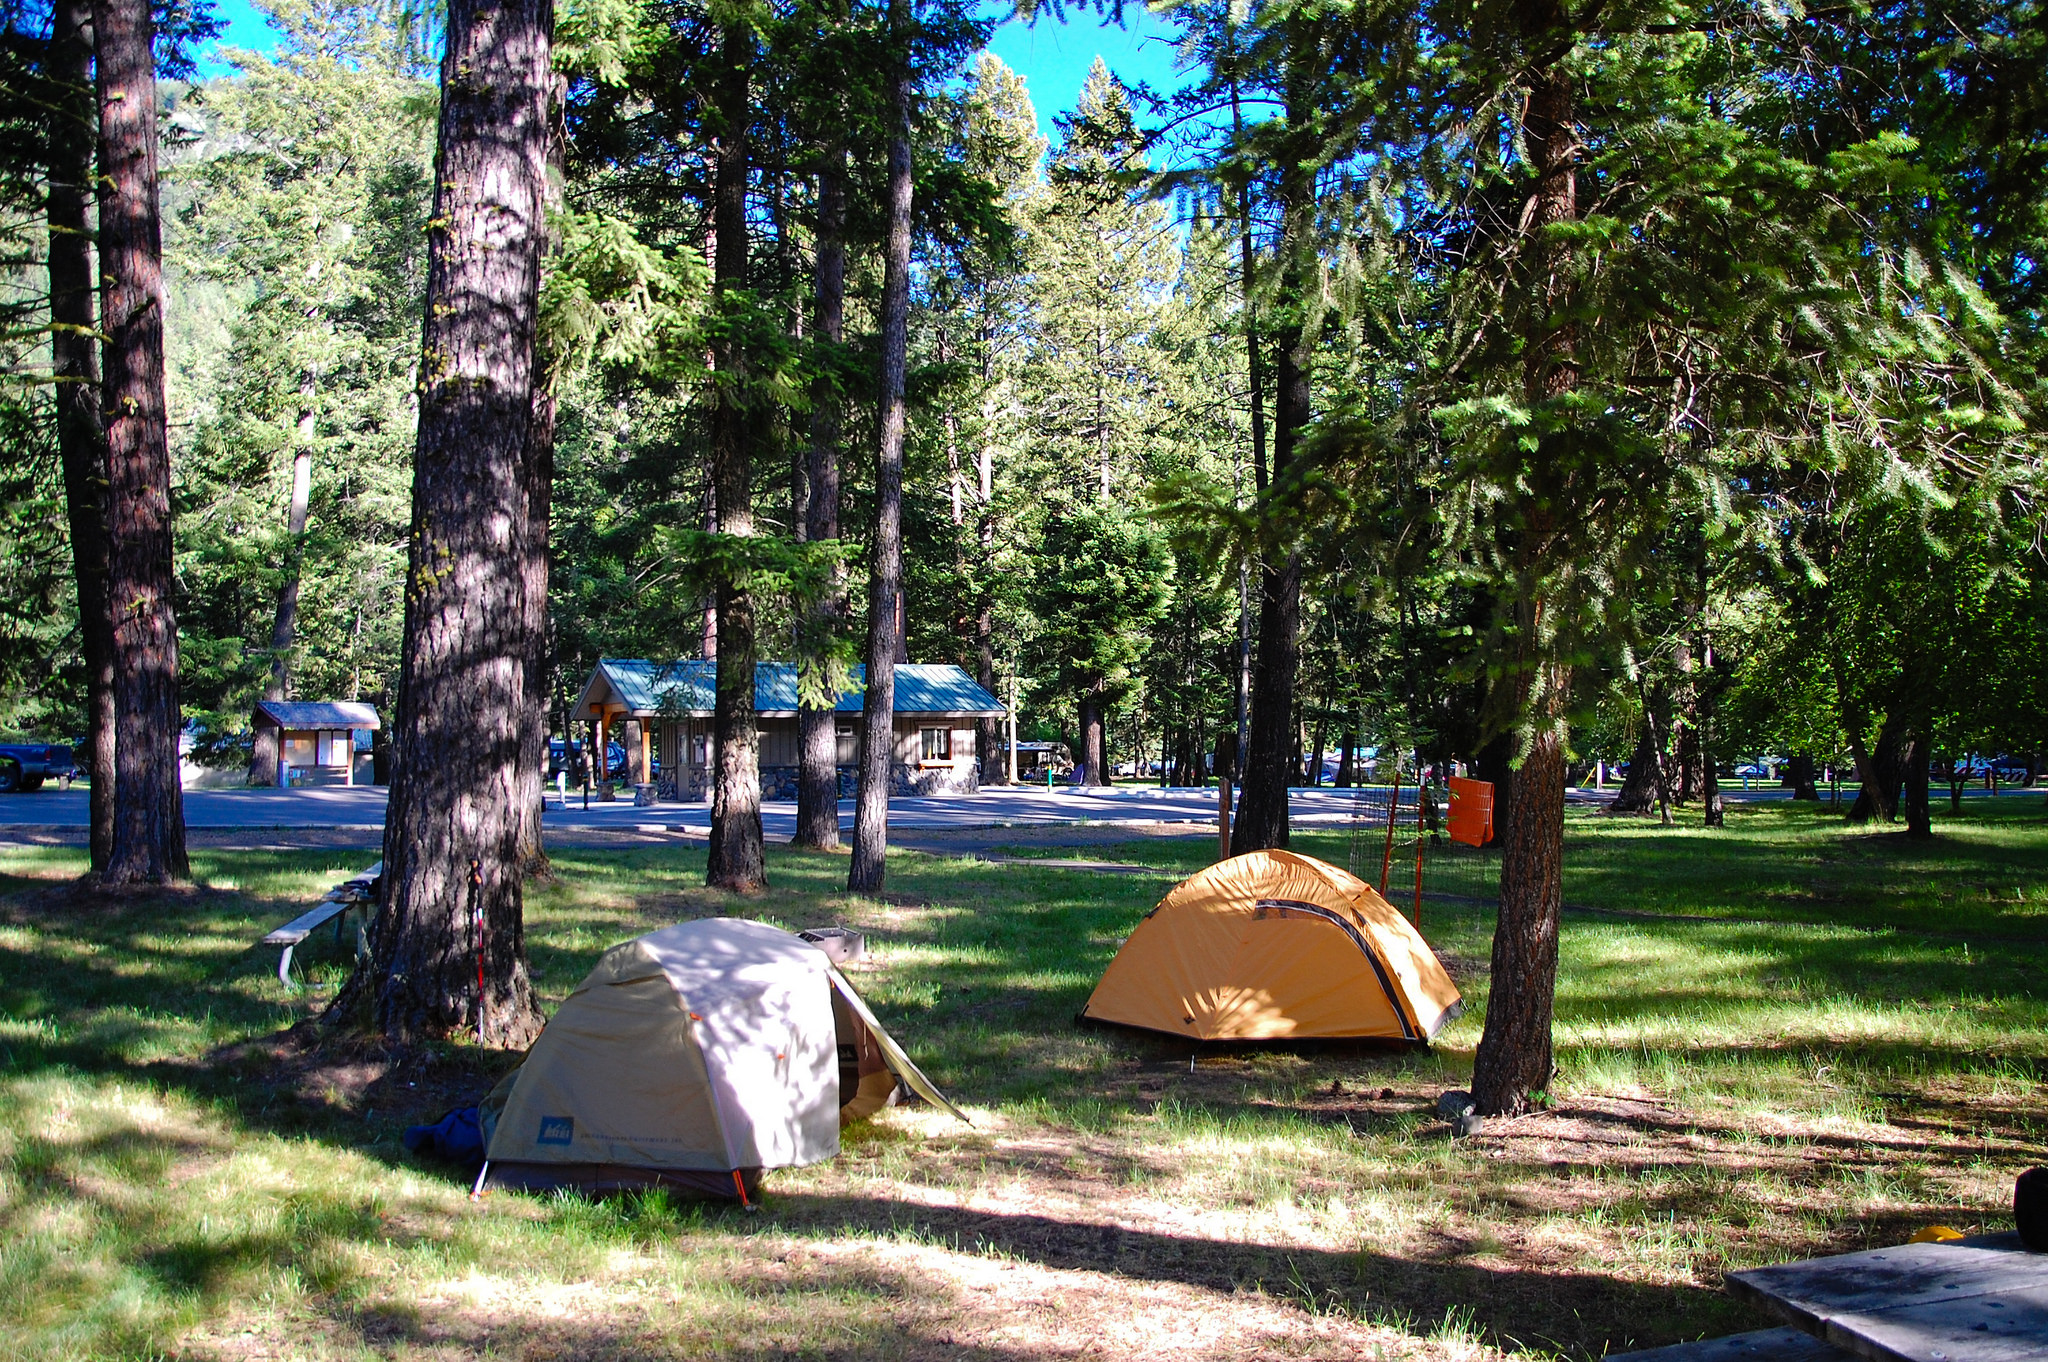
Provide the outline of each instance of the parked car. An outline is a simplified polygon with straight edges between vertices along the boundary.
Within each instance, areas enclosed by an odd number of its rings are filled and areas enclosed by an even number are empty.
[[[64,744],[23,743],[19,744],[0,744],[0,793],[26,793],[38,790],[47,779],[61,778],[72,774],[76,771],[73,748]]]
[[[1761,761],[1752,760],[1737,764],[1733,773],[1737,779],[1764,780],[1776,779],[1775,773],[1769,764]]]
[[[548,745],[547,777],[551,782],[560,771],[571,769],[586,749],[582,741],[566,741],[562,739],[550,739]],[[612,778],[621,778],[626,772],[626,755],[624,747],[616,741],[607,743],[607,761],[608,775]],[[659,760],[657,755],[652,758],[656,775],[659,771]]]

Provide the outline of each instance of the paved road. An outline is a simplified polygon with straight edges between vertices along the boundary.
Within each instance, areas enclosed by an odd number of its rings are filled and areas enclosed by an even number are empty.
[[[1011,842],[1092,844],[1132,835],[1209,835],[1216,817],[1215,790],[1135,788],[1089,789],[1030,787],[990,787],[975,794],[899,798],[891,802],[891,840],[904,846],[994,846]],[[187,790],[185,818],[195,845],[364,846],[375,844],[383,825],[386,792],[377,788]],[[664,843],[707,835],[710,810],[703,804],[666,803],[642,808],[628,801],[588,806],[573,796],[565,809],[551,801],[544,823],[548,838],[560,845]],[[0,796],[0,841],[82,842],[87,814],[86,792],[48,788],[32,794]],[[1324,788],[1291,791],[1291,820],[1297,827],[1340,826],[1373,814],[1358,807],[1369,800],[1384,808],[1385,790],[1349,791]],[[794,833],[795,804],[775,801],[763,806],[764,833],[771,840],[787,841]],[[1726,790],[1729,799],[1778,800],[1790,793],[1777,789],[1744,791]],[[1602,803],[1613,794],[1576,788],[1569,797],[1577,803]],[[841,801],[842,825],[852,829],[852,801]]]
[[[1030,787],[991,787],[975,793],[893,799],[889,824],[896,831],[1106,823],[1213,823],[1217,809],[1215,791],[1129,787],[1102,789]],[[386,794],[380,788],[187,790],[184,797],[187,829],[382,828]],[[551,795],[544,823],[547,830],[708,832],[709,810],[705,804],[672,802],[638,808],[628,801],[588,804],[573,793],[564,808]],[[9,827],[83,828],[88,814],[85,791],[48,788],[32,794],[0,796],[0,836]],[[1295,790],[1291,800],[1294,821],[1302,824],[1345,823],[1357,816],[1357,804],[1377,798],[1384,807],[1385,791],[1322,790]],[[764,829],[769,838],[786,840],[794,833],[795,803],[770,801],[763,808]],[[854,803],[845,799],[840,806],[842,821],[850,827]]]

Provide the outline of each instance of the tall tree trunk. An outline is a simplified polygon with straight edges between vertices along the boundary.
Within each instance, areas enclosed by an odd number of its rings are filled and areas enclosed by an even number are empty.
[[[1698,594],[1697,634],[1694,652],[1698,669],[1694,682],[1696,742],[1701,764],[1701,788],[1704,826],[1712,828],[1724,827],[1725,818],[1713,741],[1719,686],[1714,674],[1714,655],[1709,632],[1711,582],[1706,541],[1703,535],[1696,567]]]
[[[854,847],[847,888],[852,892],[878,893],[884,883],[888,812],[894,750],[894,673],[901,639],[902,543],[902,493],[912,190],[910,130],[910,75],[905,54],[899,51],[891,56],[899,65],[892,82],[887,177],[888,219],[880,316],[879,433],[875,482],[876,524],[869,593],[870,614]],[[896,44],[908,43],[910,20],[909,0],[890,0],[890,31]]]
[[[172,530],[163,343],[163,300],[157,173],[157,101],[149,0],[95,0],[93,14],[101,143],[100,268],[103,282],[104,400],[108,480],[109,590],[112,606],[115,721],[115,801],[113,839],[104,878],[110,884],[160,883],[188,876],[179,759],[178,643],[173,600]]]
[[[88,0],[54,0],[48,73],[59,94],[49,122],[47,203],[52,334],[52,373],[55,384],[57,437],[63,473],[87,690],[87,738],[84,755],[89,781],[89,851],[92,871],[106,870],[114,841],[115,769],[114,639],[108,582],[111,548],[107,531],[108,480],[106,434],[102,419],[90,217],[97,137],[92,68],[91,5]]]
[[[1650,769],[1661,826],[1672,827],[1671,796],[1669,785],[1669,771],[1665,755],[1666,743],[1659,735],[1656,724],[1656,709],[1647,687],[1641,687],[1644,730],[1649,740],[1651,756]]]
[[[1476,753],[1473,765],[1475,778],[1493,785],[1493,809],[1495,829],[1505,829],[1511,816],[1515,786],[1515,771],[1513,766],[1514,744],[1511,736],[1504,734],[1491,739]]]
[[[805,704],[799,710],[800,764],[795,845],[824,850],[840,846],[836,709]],[[846,250],[844,237],[846,157],[843,148],[830,151],[819,174],[816,256],[816,313],[813,327],[818,343],[833,360],[843,337]],[[821,371],[813,381],[807,477],[806,537],[815,544],[840,539],[840,461],[842,403],[837,372]],[[811,635],[803,665],[823,669],[823,654],[838,627],[843,604],[836,576],[833,590],[812,606],[807,626]]]
[[[520,823],[518,838],[520,866],[529,878],[552,875],[542,833],[548,759],[551,640],[548,613],[550,574],[549,548],[558,410],[555,382],[556,358],[543,337],[536,333],[531,416],[523,449],[521,473],[527,516],[520,552],[524,623],[522,740],[516,802]],[[550,86],[544,203],[547,211],[559,210],[566,155],[566,78],[556,74]],[[542,247],[544,272],[547,257],[559,247],[552,229]]]
[[[1932,838],[1929,794],[1931,743],[1928,736],[1929,724],[1924,719],[1917,722],[1902,749],[1902,797],[1900,801],[1907,825],[1907,836],[1914,838]]]
[[[1859,739],[1852,738],[1850,746],[1859,779],[1859,792],[1847,816],[1847,822],[1859,824],[1874,820],[1890,822],[1896,818],[1904,774],[1901,749],[1910,742],[1911,735],[1902,718],[1897,713],[1889,713],[1880,726],[1874,752],[1867,749]]]
[[[1298,739],[1295,717],[1302,570],[1300,552],[1289,549],[1277,565],[1269,556],[1261,562],[1258,640],[1250,696],[1250,724],[1242,761],[1241,788],[1231,836],[1232,855],[1288,845],[1288,783]],[[1281,303],[1284,319],[1274,335],[1277,350],[1272,482],[1278,482],[1290,467],[1302,433],[1310,420],[1314,337],[1307,332],[1299,305],[1308,286],[1300,260],[1311,247],[1314,205],[1314,169],[1296,155],[1287,168],[1278,193],[1283,219]],[[1290,92],[1288,116],[1299,127],[1300,99]],[[1254,462],[1260,492],[1268,485],[1261,457]]]
[[[1298,661],[1302,569],[1299,551],[1288,551],[1280,564],[1262,564],[1257,643],[1250,695],[1250,724],[1231,842],[1232,855],[1288,846],[1288,783],[1299,739],[1293,703]],[[1288,467],[1300,431],[1306,426],[1310,409],[1309,355],[1299,327],[1288,327],[1279,334],[1273,476],[1277,480]]]
[[[1789,762],[1785,781],[1793,790],[1792,798],[1796,801],[1819,801],[1815,771],[1815,761],[1811,754],[1802,754],[1793,755]]]
[[[715,769],[706,884],[744,894],[766,888],[755,704],[756,624],[751,590],[744,581],[722,573],[715,586],[718,629],[713,727]],[[747,23],[734,21],[723,29],[718,97],[720,122],[715,193],[716,254],[714,292],[724,304],[747,287],[749,270],[747,196],[750,149],[748,135],[753,34]],[[716,345],[717,389],[711,444],[719,533],[724,539],[753,537],[751,479],[755,420],[748,388],[750,359],[745,341],[735,335],[739,319],[728,315],[729,328]]]
[[[1650,812],[1657,807],[1658,755],[1652,729],[1646,717],[1629,763],[1629,770],[1608,810],[1613,813],[1641,814]]]
[[[1358,742],[1357,730],[1347,726],[1340,733],[1340,758],[1333,786],[1339,788],[1352,788],[1357,782],[1356,759],[1355,755]]]
[[[1676,694],[1671,729],[1672,762],[1676,785],[1673,801],[1681,806],[1700,796],[1703,779],[1699,735],[1699,683],[1695,650],[1689,641],[1681,639],[1674,650],[1673,660],[1680,677]]]
[[[304,558],[304,543],[309,507],[313,439],[316,433],[316,377],[309,369],[301,378],[301,409],[297,425],[287,512],[287,543],[273,621],[269,669],[263,694],[265,700],[285,701],[291,694],[291,652],[296,636],[296,618]],[[280,784],[281,728],[266,724],[255,729],[249,780],[254,785],[274,786]]]
[[[976,681],[992,695],[998,694],[995,667],[993,594],[988,581],[993,570],[996,522],[993,500],[994,445],[984,432],[977,455],[977,538],[980,556],[976,578],[977,613],[975,624]],[[987,783],[1009,784],[1007,763],[991,760],[1002,741],[1002,719],[983,718],[977,721],[977,749],[982,761],[982,779]],[[984,345],[984,381],[992,380],[988,345]]]
[[[1571,677],[1563,664],[1524,654],[1522,703],[1516,707],[1536,728],[1515,779],[1512,814],[1503,843],[1498,912],[1486,1022],[1475,1057],[1472,1091],[1478,1111],[1487,1116],[1525,1111],[1532,1093],[1547,1089],[1554,1069],[1551,1032],[1558,953],[1565,773],[1565,711]],[[1537,173],[1525,219],[1532,236],[1576,217],[1577,136],[1573,76],[1554,67],[1531,73],[1521,132]],[[1533,247],[1534,302],[1524,358],[1525,398],[1532,407],[1564,398],[1579,387],[1575,325],[1565,320],[1562,248],[1545,244],[1539,234]],[[1518,581],[1534,578],[1542,556],[1555,551],[1550,513],[1540,498],[1528,507],[1516,565]],[[1526,36],[1551,43],[1564,22],[1555,0],[1523,0],[1519,17]],[[1533,641],[1541,632],[1544,601],[1528,598],[1516,604],[1520,638]],[[1541,483],[1551,479],[1541,463],[1533,472]]]
[[[1526,1110],[1530,1093],[1547,1089],[1553,1072],[1552,1030],[1561,904],[1562,818],[1566,780],[1563,738],[1554,713],[1539,714],[1540,730],[1513,778],[1515,797],[1507,824],[1496,823],[1496,836],[1502,848],[1499,910],[1491,954],[1492,975],[1485,1024],[1475,1057],[1472,1092],[1479,1112],[1490,1115]],[[1556,689],[1562,677],[1547,682]]]
[[[523,1047],[541,1028],[524,949],[519,790],[526,703],[528,627],[523,556],[529,509],[526,458],[534,405],[537,293],[546,233],[544,211],[551,90],[551,0],[452,0],[448,8],[427,292],[406,612],[379,911],[368,970],[359,970],[329,1010],[338,1022],[365,1018],[383,1037],[403,1045],[468,1031],[490,1046]]]
[[[1108,759],[1105,718],[1102,707],[1100,682],[1082,694],[1079,706],[1079,720],[1081,731],[1081,749],[1080,760],[1084,769],[1084,784],[1091,786],[1105,786],[1111,784],[1106,768]]]

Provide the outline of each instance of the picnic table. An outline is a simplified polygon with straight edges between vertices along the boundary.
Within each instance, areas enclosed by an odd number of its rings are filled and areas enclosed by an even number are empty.
[[[354,909],[366,907],[372,902],[375,882],[382,870],[381,861],[330,890],[314,908],[267,934],[259,944],[282,947],[277,975],[288,990],[296,987],[290,978],[289,971],[294,949],[328,921],[335,921],[337,944],[341,940],[347,916]]]
[[[2048,1253],[2028,1252],[2016,1232],[1900,1246],[1728,1273],[1731,1293],[1766,1308],[1792,1326],[1624,1355],[1633,1362],[1707,1362],[1711,1359],[1751,1362],[2009,1362],[2048,1359]]]

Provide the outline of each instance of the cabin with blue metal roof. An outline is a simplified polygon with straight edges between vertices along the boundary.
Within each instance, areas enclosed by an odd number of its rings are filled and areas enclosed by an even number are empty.
[[[591,724],[592,751],[603,753],[614,740],[624,747],[629,783],[657,785],[663,798],[699,801],[709,796],[716,661],[703,659],[657,662],[644,659],[600,659],[577,700],[576,717]],[[898,793],[930,793],[978,789],[980,773],[976,737],[979,721],[1004,716],[1002,703],[957,665],[899,663],[895,668],[895,786]],[[763,799],[794,799],[799,761],[797,668],[791,663],[766,661],[755,664],[755,702]],[[864,701],[864,667],[854,666],[851,685],[835,704],[837,763],[845,780],[857,765]]]

